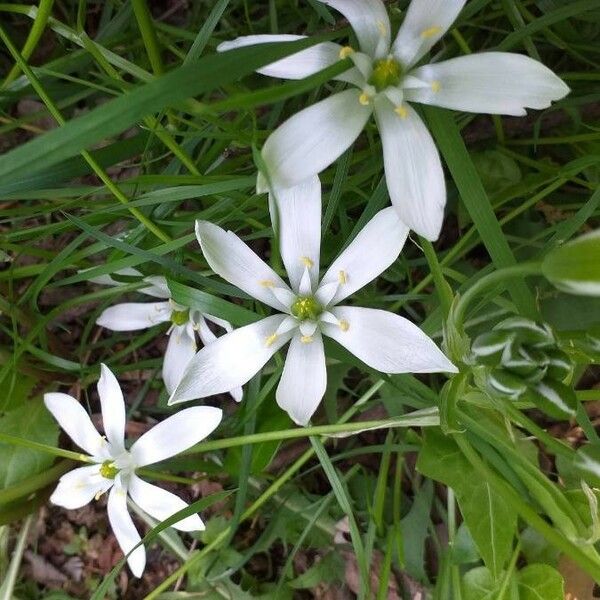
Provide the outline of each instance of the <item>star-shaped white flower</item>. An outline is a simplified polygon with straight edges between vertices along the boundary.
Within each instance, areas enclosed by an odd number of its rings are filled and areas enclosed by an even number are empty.
[[[87,453],[93,464],[75,469],[62,476],[50,499],[53,503],[68,509],[80,508],[109,490],[107,507],[110,524],[121,548],[126,555],[142,540],[127,510],[127,496],[144,511],[159,521],[163,521],[188,505],[174,494],[146,482],[136,475],[135,470],[167,459],[189,448],[209,435],[221,422],[222,410],[207,406],[185,409],[159,423],[139,438],[128,451],[124,442],[126,418],[125,405],[122,392],[114,374],[103,364],[98,387],[105,437],[98,433],[84,408],[75,398],[63,393],[47,393],[44,397],[45,405],[72,440]],[[127,559],[134,576],[140,577],[145,567],[145,549],[141,545]],[[205,529],[199,515],[190,515],[172,526],[182,531],[195,531]]]
[[[467,0],[412,0],[400,29],[392,44],[390,20],[382,0],[320,0],[344,15],[354,30],[360,46],[359,51],[330,42],[321,43],[263,68],[259,72],[270,76],[288,79],[301,79],[333,64],[341,58],[351,57],[355,66],[337,78],[355,86],[306,108],[283,123],[266,141],[262,153],[271,183],[275,186],[292,187],[328,167],[354,142],[373,113],[382,139],[386,180],[391,200],[403,222],[419,234],[430,240],[436,240],[441,228],[446,197],[444,177],[440,158],[434,142],[422,120],[409,104],[415,102],[463,111],[493,114],[525,115],[525,108],[543,109],[567,94],[570,90],[554,73],[539,62],[521,54],[501,52],[485,52],[420,66],[419,62],[450,27]],[[252,35],[221,44],[218,49],[222,51],[247,45],[296,39],[303,36],[277,35]],[[266,191],[264,183],[259,180],[259,191]]]
[[[205,346],[211,343],[217,338],[207,323],[207,320],[229,332],[233,329],[228,321],[203,313],[197,310],[192,310],[173,301],[165,278],[161,276],[150,276],[143,280],[150,285],[139,290],[143,294],[163,299],[159,302],[139,303],[122,303],[105,309],[96,321],[98,325],[114,331],[131,331],[149,328],[167,322],[173,323],[168,331],[169,339],[164,357],[162,373],[167,392],[171,394],[179,382],[189,362],[197,351],[196,332]],[[111,276],[105,276],[92,279],[96,283],[111,285],[120,285]],[[241,401],[243,392],[240,387],[229,391],[237,402]],[[132,276],[142,276],[136,269],[123,269],[118,274]]]
[[[407,320],[388,311],[340,305],[342,301],[374,279],[396,260],[409,233],[392,207],[378,212],[319,279],[319,264],[321,225],[321,192],[319,180],[316,176],[299,186],[278,191],[281,254],[290,282],[289,286],[233,233],[205,221],[196,221],[196,233],[206,260],[214,271],[255,298],[275,309],[276,314],[222,336],[196,353],[170,400],[169,404],[213,395],[244,384],[263,367],[276,351],[291,341],[281,379],[276,392],[277,402],[297,424],[306,425],[318,406],[325,392],[327,376],[322,335],[331,337],[372,368],[385,373],[456,372],[455,368],[428,336]]]

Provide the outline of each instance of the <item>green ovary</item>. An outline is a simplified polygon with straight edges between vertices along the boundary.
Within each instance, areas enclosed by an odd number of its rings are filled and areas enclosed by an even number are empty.
[[[119,472],[119,469],[115,465],[113,461],[108,460],[103,462],[100,468],[100,474],[103,478],[114,480],[116,476]]]
[[[322,306],[312,297],[299,297],[294,303],[291,308],[292,315],[303,321],[306,320],[317,320],[323,311]]]
[[[179,325],[179,326],[183,325],[187,323],[189,319],[189,309],[179,311],[173,311],[171,314],[171,322],[175,325]]]
[[[381,91],[391,86],[398,86],[401,82],[403,71],[402,67],[398,61],[391,57],[378,60],[374,63],[373,71],[369,80],[369,83],[374,86],[377,91]]]

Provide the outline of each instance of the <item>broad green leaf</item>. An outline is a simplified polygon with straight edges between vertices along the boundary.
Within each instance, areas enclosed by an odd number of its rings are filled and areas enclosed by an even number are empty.
[[[593,296],[600,296],[600,230],[597,230],[558,247],[547,254],[542,263],[542,270],[544,275],[555,287],[571,294]]]
[[[329,583],[343,579],[345,563],[341,555],[337,551],[327,553],[320,561],[314,563],[310,568],[299,576],[287,583],[287,585],[295,589],[311,588],[312,589],[323,583]]]
[[[467,572],[463,578],[462,587],[462,600],[498,600],[498,592],[502,582],[496,581],[487,567],[477,567]]]
[[[494,492],[488,482],[481,478],[462,454],[452,439],[431,428],[426,431],[424,441],[417,463],[418,470],[425,475],[446,484],[454,490],[465,521],[484,561],[492,573],[499,574],[512,551],[512,544],[516,529],[516,516],[501,496]]]
[[[519,600],[564,600],[564,582],[562,576],[556,569],[544,564],[534,564],[526,567],[518,574]]]
[[[56,446],[58,439],[58,427],[41,400],[28,402],[0,417],[0,432],[52,446]],[[22,446],[16,446],[0,443],[0,488],[5,488],[41,471],[52,464],[54,456]]]

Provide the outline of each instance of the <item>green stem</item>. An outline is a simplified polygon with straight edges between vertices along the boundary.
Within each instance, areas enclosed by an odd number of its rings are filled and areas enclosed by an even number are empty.
[[[431,242],[423,238],[419,238],[419,243],[422,248],[429,266],[440,302],[444,318],[448,317],[454,298],[452,289],[444,277],[442,269],[435,250]]]
[[[82,462],[90,463],[94,461],[90,457],[83,454],[54,447],[16,436],[0,432],[0,442],[23,447],[60,457]]]
[[[370,429],[394,427],[433,426],[437,424],[438,410],[436,406],[404,415],[400,417],[382,420],[370,421],[362,421],[351,423],[342,423],[259,433],[203,442],[192,447],[184,454],[205,452],[245,445],[307,437],[345,433],[355,433]]]
[[[145,0],[131,0],[132,7],[134,12],[152,69],[155,75],[159,75],[164,72],[161,55],[160,47],[154,26],[152,16]]]
[[[503,268],[495,271],[481,278],[471,287],[467,290],[457,303],[454,316],[457,327],[462,328],[469,305],[479,296],[484,292],[488,291],[506,280],[515,278],[541,274],[541,262],[528,262],[522,264]]]
[[[54,0],[40,0],[36,15],[31,29],[24,45],[21,51],[21,55],[24,60],[28,60],[31,56],[43,34],[46,28],[47,22],[50,16]],[[16,79],[21,70],[18,60],[15,64],[11,69],[5,79],[1,87],[5,88]]]

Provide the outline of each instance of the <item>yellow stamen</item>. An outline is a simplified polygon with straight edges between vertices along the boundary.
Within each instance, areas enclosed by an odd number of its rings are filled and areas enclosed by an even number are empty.
[[[313,342],[313,337],[311,336],[301,336],[300,341],[305,344],[307,344]]]
[[[265,279],[267,280],[263,280],[259,281],[259,284],[263,287],[269,288],[273,288],[275,285],[275,283],[271,280]]]
[[[340,59],[344,59],[348,57],[352,54],[354,53],[354,49],[352,47],[348,46],[343,46],[345,47],[342,47],[339,53],[339,57]]]
[[[394,110],[397,115],[403,119],[406,119],[408,115],[408,111],[406,107],[403,105],[398,105]]]
[[[435,36],[441,32],[443,27],[439,26],[433,26],[423,30],[420,34],[422,38],[430,38]]]
[[[340,270],[338,276],[338,280],[340,284],[346,284],[347,282],[347,275],[345,271],[344,270]]]
[[[436,80],[431,82],[431,87],[432,91],[436,93],[440,91],[441,87],[441,83],[440,82]]]
[[[273,333],[273,334],[267,337],[266,340],[266,346],[268,347],[272,346],[275,341],[277,340],[278,336],[276,333]]]
[[[309,257],[303,256],[299,258],[301,259],[300,260],[306,267],[311,268],[314,266],[314,263]]]
[[[347,332],[349,329],[350,325],[348,321],[343,319],[339,321],[339,325],[340,329],[344,332]]]
[[[361,105],[366,106],[370,104],[370,96],[365,92],[363,92],[359,97],[359,102]]]

